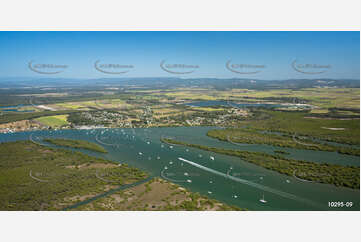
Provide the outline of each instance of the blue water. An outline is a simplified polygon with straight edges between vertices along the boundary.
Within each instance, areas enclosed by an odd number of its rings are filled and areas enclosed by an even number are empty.
[[[20,104],[19,105],[11,106],[0,106],[0,111],[9,112],[34,112],[34,110],[24,110],[22,111],[18,110],[19,108],[31,106],[32,105],[28,105]]]
[[[0,109],[0,111],[9,112],[34,112],[34,110],[21,110],[23,111],[16,109]]]

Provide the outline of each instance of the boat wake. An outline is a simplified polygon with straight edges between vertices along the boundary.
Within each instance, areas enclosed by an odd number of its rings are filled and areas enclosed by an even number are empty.
[[[282,197],[309,204],[310,205],[317,207],[321,207],[320,205],[310,200],[302,198],[292,194],[274,189],[260,184],[243,179],[231,176],[221,172],[212,169],[201,165],[197,163],[187,160],[183,158],[179,157],[178,160],[185,162],[191,165],[201,169],[212,173],[232,180],[242,184],[248,185],[255,188],[271,193],[275,194]]]

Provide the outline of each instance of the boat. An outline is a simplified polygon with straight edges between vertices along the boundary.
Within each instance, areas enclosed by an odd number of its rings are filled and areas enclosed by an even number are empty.
[[[258,200],[263,203],[267,203],[267,202],[264,198],[264,193],[262,199]]]
[[[216,159],[212,156],[210,156],[210,159],[212,160]]]

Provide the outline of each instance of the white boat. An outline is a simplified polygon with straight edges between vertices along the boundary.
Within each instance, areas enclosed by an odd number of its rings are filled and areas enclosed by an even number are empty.
[[[264,193],[262,199],[258,200],[263,203],[267,203],[267,202],[264,198]]]
[[[142,152],[137,153],[140,155],[142,155]]]
[[[212,156],[210,156],[210,159],[212,160],[216,159]]]
[[[191,180],[187,180],[188,183],[191,183],[193,181]]]

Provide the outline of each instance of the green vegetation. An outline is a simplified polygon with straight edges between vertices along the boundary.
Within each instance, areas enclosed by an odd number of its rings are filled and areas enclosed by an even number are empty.
[[[74,148],[81,148],[99,152],[103,153],[107,153],[107,151],[101,146],[97,144],[90,142],[82,140],[61,139],[60,138],[56,139],[51,139],[47,138],[49,139],[44,139],[44,141],[57,145],[62,146]]]
[[[317,138],[322,140],[347,144],[351,144],[360,145],[360,119],[334,119],[314,118],[307,112],[289,112],[262,110],[263,113],[269,116],[269,118],[260,120],[244,121],[242,125],[247,125],[249,129],[253,129],[261,131],[273,131],[285,133],[291,135],[296,134],[299,136],[307,136]],[[334,130],[335,127],[339,130]]]
[[[199,194],[191,192],[180,186],[159,178],[153,178],[153,179],[141,185],[127,189],[118,191],[109,196],[103,197],[89,203],[80,206],[72,210],[121,210],[130,210],[137,211],[141,210],[145,211],[149,210],[158,211],[201,211],[214,210],[218,211],[233,210],[237,211],[244,210],[234,206],[225,204],[218,201]]]
[[[0,210],[60,210],[98,196],[100,197],[72,210],[207,210],[242,210],[232,205],[227,205],[189,191],[175,184],[156,178],[146,183],[133,186],[124,190],[117,190],[120,186],[139,182],[146,179],[146,174],[136,168],[132,168],[125,164],[120,165],[116,162],[94,157],[78,152],[41,146],[29,141],[18,141],[16,142],[0,143]],[[118,191],[109,193],[113,188]]]
[[[342,186],[356,189],[360,189],[360,168],[355,166],[345,166],[323,163],[319,163],[289,159],[283,157],[279,155],[270,155],[265,153],[234,150],[211,147],[195,144],[191,144],[170,139],[161,139],[162,142],[190,147],[227,155],[238,157],[245,161],[258,165],[267,169],[273,170],[285,175],[294,176],[303,179],[322,183],[333,184],[337,186]]]
[[[274,150],[274,153],[280,154],[289,155],[290,153],[285,151],[279,150]]]
[[[48,126],[53,128],[58,127],[64,126],[69,124],[67,120],[68,115],[56,115],[52,116],[46,116],[34,119],[42,124]]]
[[[124,184],[129,184],[146,178],[146,174],[138,169],[129,167],[123,164],[120,167],[118,163],[99,158],[89,156],[80,152],[75,152],[67,150],[55,149],[38,145],[28,141],[17,141],[17,142],[0,143],[0,210],[60,210],[77,202],[104,192],[116,186]]]
[[[9,113],[5,115],[0,115],[0,124],[5,123],[13,122],[18,121],[31,119],[35,119],[40,117],[49,116],[59,115],[72,113],[75,112],[79,112],[75,110],[66,110],[64,111],[48,111],[29,113]]]
[[[240,129],[233,129],[211,130],[207,132],[208,136],[224,141],[239,143],[256,144],[264,144],[282,147],[287,147],[299,149],[317,150],[334,152],[338,152],[342,154],[359,155],[361,150],[342,146],[334,146],[326,144],[322,144],[311,140],[304,141],[290,135],[283,135],[264,133],[259,132],[253,129]]]

